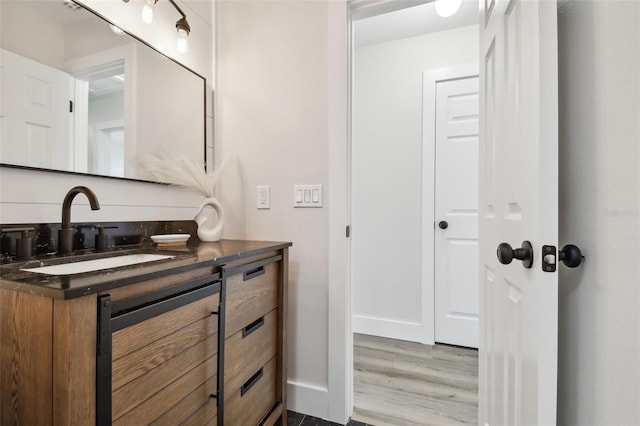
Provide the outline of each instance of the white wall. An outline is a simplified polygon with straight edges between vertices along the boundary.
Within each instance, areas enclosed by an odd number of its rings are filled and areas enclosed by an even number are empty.
[[[422,312],[421,242],[422,212],[423,71],[476,62],[478,57],[478,26],[473,25],[460,28],[379,44],[356,48],[354,58],[352,166],[352,261],[353,331],[361,333],[421,342],[426,341]],[[425,165],[432,173],[434,165]]]
[[[346,288],[339,269],[345,258],[344,215],[337,217],[331,213],[344,210],[346,185],[339,172],[346,164],[346,3],[323,1],[217,1],[217,102],[216,153],[219,160],[231,152],[236,153],[239,165],[233,179],[224,180],[219,195],[230,215],[225,237],[292,241],[289,274],[289,409],[325,418],[346,419],[346,391],[344,387],[346,340],[330,341],[329,330],[334,323],[338,334],[345,330],[344,307]],[[323,208],[293,209],[293,184],[324,184],[325,204]],[[271,209],[256,210],[256,185],[271,185]],[[341,162],[331,171],[339,173],[335,187],[329,179],[331,161]],[[330,348],[337,349],[339,366],[333,368]],[[328,253],[332,238],[340,239],[337,252]],[[333,285],[339,286],[336,304],[330,303]],[[339,265],[331,270],[338,276],[330,282],[330,261]],[[340,414],[332,418],[332,410],[341,404]],[[333,150],[331,141],[338,145]]]
[[[192,220],[202,197],[185,190],[152,184],[96,177],[0,168],[0,223],[56,222],[60,220],[61,204],[67,191],[75,185],[86,185],[94,190],[100,201],[102,208],[98,211],[90,211],[88,207],[73,207],[72,221],[178,220]],[[180,17],[168,2],[159,2],[156,11],[156,24],[149,26],[143,24],[139,17],[143,1],[133,0],[128,3],[116,1],[87,0],[83,2],[118,25],[147,41],[167,55],[174,57],[206,78],[210,89],[214,80],[213,35],[214,10],[212,1],[186,0],[178,2],[186,13],[192,29],[189,39],[190,49],[186,55],[178,55],[175,46],[175,21]],[[213,157],[212,129],[213,125],[212,99],[207,101],[208,159]],[[74,204],[89,206],[84,197],[78,197]]]
[[[640,1],[591,1],[561,0],[559,12],[560,172],[560,244],[572,243],[580,246],[586,257],[583,266],[573,270],[560,266],[559,366],[558,371],[558,425],[640,425],[640,282],[638,269],[640,251]]]

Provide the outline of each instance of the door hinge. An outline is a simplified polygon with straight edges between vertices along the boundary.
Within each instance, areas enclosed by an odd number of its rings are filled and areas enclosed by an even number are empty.
[[[346,238],[350,238],[351,230],[350,231],[350,227],[348,224],[346,227]]]
[[[73,111],[73,101],[70,100],[69,103],[69,112],[72,113]]]

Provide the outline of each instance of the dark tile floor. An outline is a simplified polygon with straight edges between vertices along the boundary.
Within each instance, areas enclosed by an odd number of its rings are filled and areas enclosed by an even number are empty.
[[[339,424],[332,422],[315,417],[295,412],[289,410],[287,415],[288,417],[287,426],[332,426]],[[371,426],[364,423],[359,422],[351,420],[346,426]]]

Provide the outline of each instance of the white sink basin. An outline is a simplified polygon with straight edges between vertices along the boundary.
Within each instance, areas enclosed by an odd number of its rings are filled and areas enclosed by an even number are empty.
[[[76,262],[55,265],[21,269],[23,271],[52,275],[65,275],[76,274],[114,268],[172,258],[175,256],[152,254],[131,254],[128,255]]]

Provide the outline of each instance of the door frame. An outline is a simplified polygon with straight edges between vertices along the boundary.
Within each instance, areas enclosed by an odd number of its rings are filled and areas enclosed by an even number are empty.
[[[422,343],[431,345],[435,344],[435,203],[435,186],[436,158],[435,154],[436,122],[436,87],[439,82],[475,77],[479,77],[479,64],[475,62],[427,70],[423,71],[423,120],[422,143],[422,240],[421,244],[422,256],[421,272],[422,304]]]
[[[351,225],[351,154],[353,75],[353,24],[355,20],[409,7],[432,2],[433,0],[343,0],[329,3],[328,22],[329,75],[334,83],[329,85],[329,170],[329,187],[328,202],[330,206],[329,224],[328,343],[328,366],[327,401],[318,402],[317,408],[321,411],[320,405],[326,407],[327,419],[344,424],[350,419],[353,413],[353,350],[351,280],[351,243],[349,235],[345,239],[345,228]]]

